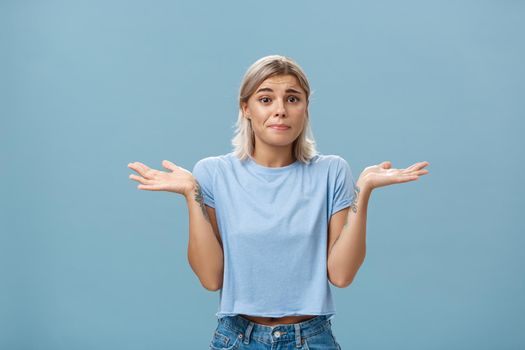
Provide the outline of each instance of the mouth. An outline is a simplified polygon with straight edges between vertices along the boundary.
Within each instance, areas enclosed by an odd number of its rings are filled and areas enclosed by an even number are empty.
[[[286,130],[290,129],[290,127],[285,125],[270,125],[269,127],[275,130]]]

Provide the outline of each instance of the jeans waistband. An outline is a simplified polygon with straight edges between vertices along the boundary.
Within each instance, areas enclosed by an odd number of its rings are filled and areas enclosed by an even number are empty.
[[[283,341],[296,339],[298,342],[301,338],[307,338],[318,333],[322,332],[327,328],[331,327],[331,322],[327,315],[318,315],[312,318],[298,323],[284,324],[280,324],[272,326],[264,325],[253,322],[239,315],[226,316],[219,319],[220,323],[231,330],[243,334],[246,342],[252,337],[256,337],[265,340],[269,342],[278,340]]]

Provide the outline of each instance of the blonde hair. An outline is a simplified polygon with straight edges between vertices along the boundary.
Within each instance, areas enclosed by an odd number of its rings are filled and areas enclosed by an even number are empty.
[[[260,58],[249,67],[244,76],[239,91],[239,111],[237,120],[235,126],[235,134],[231,141],[234,148],[233,152],[240,160],[244,160],[253,155],[255,144],[255,138],[251,124],[252,123],[243,116],[242,103],[246,103],[261,83],[268,78],[279,75],[292,75],[296,77],[302,89],[305,91],[307,104],[306,116],[307,116],[302,132],[294,141],[292,149],[292,153],[297,160],[308,164],[313,156],[318,153],[309,120],[308,105],[310,94],[310,87],[306,76],[301,67],[293,59],[280,55],[271,55]]]

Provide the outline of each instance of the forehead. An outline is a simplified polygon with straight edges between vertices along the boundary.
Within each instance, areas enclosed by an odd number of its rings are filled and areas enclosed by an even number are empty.
[[[265,80],[261,83],[259,87],[270,86],[274,88],[285,87],[295,87],[299,89],[301,89],[298,79],[293,75],[278,75],[276,76],[270,77]]]

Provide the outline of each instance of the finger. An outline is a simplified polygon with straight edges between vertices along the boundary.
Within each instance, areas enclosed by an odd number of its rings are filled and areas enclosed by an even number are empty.
[[[406,169],[402,172],[404,176],[405,175],[416,175],[420,176],[421,175],[425,175],[429,173],[430,172],[426,169],[414,170],[408,171],[408,169]]]
[[[425,161],[424,162],[420,162],[416,163],[406,169],[410,170],[418,170],[429,165],[429,163]]]
[[[415,176],[411,177],[407,177],[407,178],[402,180],[402,181],[399,182],[401,183],[409,182],[413,181],[417,181],[419,177],[418,176]]]
[[[419,163],[414,163],[414,164],[410,166],[405,169],[407,171],[412,171],[417,169]]]
[[[127,166],[131,166],[134,170],[135,169],[139,171],[144,171],[149,169],[149,167],[144,164],[140,162],[135,162],[131,163]]]
[[[129,177],[129,178],[142,184],[144,184],[149,185],[153,183],[153,181],[149,180],[139,176],[132,174]]]
[[[420,177],[418,175],[410,174],[404,174],[397,176],[396,179],[399,182],[404,182],[416,180]]]
[[[417,163],[418,165],[418,169],[421,169],[429,165],[429,162],[425,161]]]
[[[380,162],[380,167],[384,169],[388,169],[391,168],[392,164],[390,161],[385,161],[381,163]]]
[[[162,164],[164,168],[165,168],[172,171],[177,170],[179,167],[173,163],[167,160],[163,160]]]
[[[143,164],[139,162],[128,163],[128,167],[134,170],[139,173],[143,172],[145,170],[146,166]]]
[[[142,185],[142,184],[137,186],[138,189],[154,191],[162,191],[165,189],[160,185]]]
[[[148,174],[152,169],[142,163],[138,162],[135,162],[129,165],[132,169],[136,171],[142,176],[146,178],[150,177],[148,175]]]

